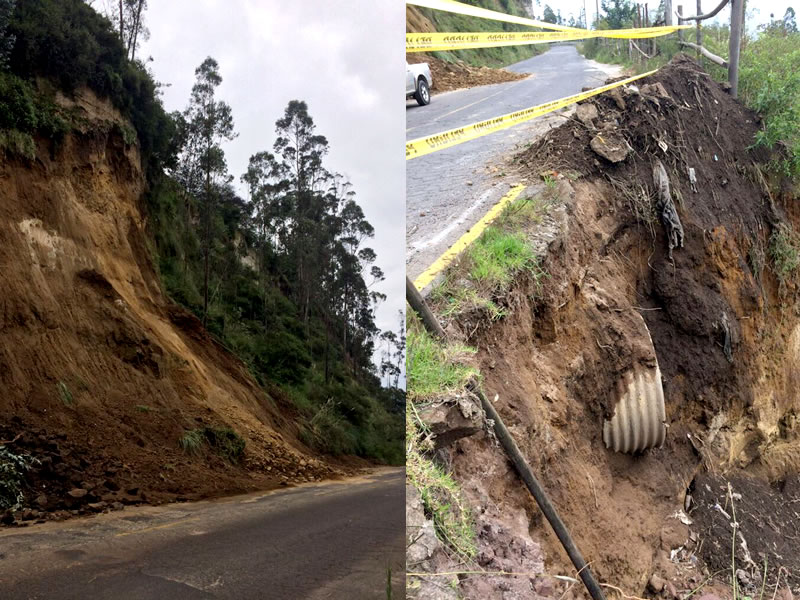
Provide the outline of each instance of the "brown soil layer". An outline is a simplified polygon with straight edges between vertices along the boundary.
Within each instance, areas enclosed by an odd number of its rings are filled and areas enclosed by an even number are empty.
[[[758,597],[764,563],[785,567],[785,581],[796,586],[800,581],[800,480],[796,475],[776,485],[766,487],[763,480],[743,475],[736,475],[729,478],[703,473],[694,480],[692,496],[696,507],[691,514],[699,526],[700,539],[705,540],[700,552],[711,571],[731,572],[731,546],[736,548],[736,570],[743,570],[747,576],[741,578],[743,594]],[[735,540],[733,525],[737,523]]]
[[[442,92],[472,87],[519,80],[528,77],[528,74],[516,73],[505,69],[486,67],[474,67],[462,62],[449,62],[421,53],[407,54],[407,63],[412,64],[424,62],[429,64],[433,81],[432,92]]]
[[[124,121],[109,107],[89,94],[77,100],[87,124],[67,135],[59,146],[38,139],[35,161],[7,155],[0,164],[0,260],[2,283],[0,306],[0,438],[12,452],[27,452],[40,461],[27,476],[26,518],[63,517],[82,511],[106,510],[116,502],[161,502],[214,496],[332,476],[349,468],[330,465],[298,441],[289,401],[276,391],[271,397],[259,388],[241,362],[213,340],[195,317],[170,302],[162,292],[150,258],[139,201],[144,185],[137,148],[126,144],[121,133]],[[178,444],[185,431],[205,427],[230,427],[246,440],[245,454],[239,464],[230,464],[206,446],[197,457],[186,454]],[[101,116],[96,107],[106,106]]]
[[[549,133],[517,158],[526,176],[555,171],[577,180],[571,186],[564,177],[557,190],[560,203],[547,218],[559,226],[548,229],[536,243],[546,248],[542,265],[548,276],[539,284],[520,280],[511,292],[493,298],[510,315],[498,322],[468,314],[450,326],[479,349],[478,358],[488,397],[498,396],[495,404],[599,579],[641,596],[652,573],[665,578],[676,592],[693,590],[705,578],[695,559],[701,530],[706,544],[720,543],[730,559],[730,529],[709,527],[700,512],[690,527],[679,518],[688,486],[705,468],[732,474],[745,469],[761,483],[750,488],[751,496],[773,494],[769,483],[799,469],[800,444],[792,416],[800,407],[796,391],[800,369],[800,326],[791,318],[793,289],[781,291],[765,257],[771,228],[782,219],[800,223],[788,197],[772,198],[758,165],[768,158],[763,152],[749,150],[759,123],[755,114],[741,106],[689,58],[679,56],[655,75],[625,89],[591,99],[598,116],[580,121],[577,116]],[[572,573],[572,566],[539,511],[498,448],[481,435],[458,441],[449,452],[453,470],[477,511],[498,513],[498,526],[517,527],[501,517],[525,510],[533,538],[542,542],[548,574]],[[631,456],[609,452],[602,443],[602,421],[613,413],[621,378],[638,364],[649,365],[659,361],[665,393],[668,431],[665,446]],[[670,260],[663,226],[654,209],[653,165],[659,159],[666,169],[686,238]],[[598,135],[621,138],[630,148],[624,161],[613,163],[596,153],[590,142]],[[774,582],[780,566],[793,566],[796,556],[769,564],[769,581]],[[689,183],[688,168],[696,169],[697,191]]]

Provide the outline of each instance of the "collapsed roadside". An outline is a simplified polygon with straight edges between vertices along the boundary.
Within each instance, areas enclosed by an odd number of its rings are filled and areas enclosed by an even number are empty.
[[[798,585],[791,577],[800,559],[792,550],[793,514],[777,511],[770,526],[758,518],[764,507],[779,507],[796,495],[795,389],[800,368],[800,332],[793,322],[797,311],[797,210],[790,201],[797,193],[763,168],[770,157],[760,150],[749,150],[759,126],[758,116],[740,106],[690,60],[680,56],[645,83],[604,94],[579,105],[576,116],[516,157],[521,172],[547,179],[549,195],[522,225],[512,212],[498,226],[520,235],[539,260],[513,263],[505,280],[486,279],[479,255],[471,248],[429,298],[452,339],[476,350],[471,364],[484,376],[482,384],[555,503],[598,579],[627,593],[675,597],[702,586],[723,595],[731,592],[731,575],[743,593],[757,593],[765,567],[769,586]],[[415,570],[442,571],[434,556],[448,556],[453,594],[512,592],[550,596],[582,592],[552,575],[576,575],[539,511],[476,415],[474,427],[450,426],[454,418],[436,420],[441,445],[427,455],[458,482],[471,518],[475,549],[468,561],[446,540],[447,521],[420,502],[445,542]],[[666,411],[667,436],[664,446],[629,455],[612,453],[603,444],[602,423],[614,415],[621,383],[632,370],[660,368]],[[679,224],[666,229],[652,172],[659,162],[665,169]],[[449,402],[434,394],[415,398],[418,414],[424,404],[448,407],[463,393],[445,389]],[[717,507],[729,513],[734,503],[739,533],[731,572],[731,528]],[[419,576],[419,597],[424,597],[434,576]],[[514,256],[513,246],[496,247],[495,258]],[[415,396],[414,372],[409,368],[410,395]],[[409,342],[409,367],[416,348]]]

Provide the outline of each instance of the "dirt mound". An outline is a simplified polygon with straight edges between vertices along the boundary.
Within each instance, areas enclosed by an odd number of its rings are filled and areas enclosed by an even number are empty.
[[[0,437],[12,453],[27,452],[39,461],[29,473],[24,505],[36,511],[102,510],[116,502],[156,502],[212,496],[329,476],[336,472],[296,439],[297,430],[280,409],[281,396],[269,397],[256,385],[242,364],[206,334],[198,320],[164,298],[153,268],[138,202],[144,185],[138,150],[124,141],[123,121],[111,107],[99,118],[92,102],[86,102],[84,126],[69,133],[59,145],[39,139],[34,162],[7,155],[0,168],[0,271],[3,283],[0,307]],[[243,456],[234,462],[220,440],[240,441],[227,431],[231,429],[246,443]],[[194,430],[201,441],[191,454],[181,448],[181,439]],[[43,492],[47,500],[34,502]]]
[[[494,300],[510,315],[504,320],[460,327],[470,344],[477,345],[484,385],[535,471],[539,474],[587,560],[600,579],[641,596],[652,574],[665,578],[674,593],[692,590],[705,579],[697,564],[699,533],[708,529],[700,512],[691,526],[683,512],[685,492],[697,474],[707,469],[723,474],[745,469],[761,477],[751,493],[771,494],[768,479],[800,468],[794,415],[800,407],[795,388],[800,367],[800,328],[792,318],[792,291],[781,290],[767,260],[770,231],[782,219],[800,223],[787,198],[772,198],[759,165],[769,157],[750,148],[760,122],[689,59],[681,55],[651,78],[587,101],[597,110],[582,110],[517,157],[525,176],[561,173],[553,215],[561,232],[546,239],[542,265],[548,275],[541,284],[522,280],[510,294]],[[457,442],[450,453],[453,470],[474,505],[513,515],[520,507],[528,513],[534,538],[543,543],[548,574],[571,573],[570,563],[523,487],[490,440],[478,436]],[[665,446],[632,455],[612,454],[602,443],[602,423],[615,409],[621,380],[632,370],[657,360],[662,375],[668,428]],[[683,242],[672,249],[653,168],[660,163],[664,166],[674,204],[672,219],[680,224]],[[782,563],[770,561],[769,581],[773,583]],[[613,161],[601,154],[613,144]],[[737,546],[737,564],[745,559]],[[730,562],[730,527],[726,557]]]
[[[517,73],[503,69],[484,67],[474,67],[462,62],[449,62],[420,53],[407,54],[407,63],[412,64],[427,62],[430,66],[433,82],[432,91],[437,92],[442,92],[484,85],[514,81],[526,78],[528,74]]]

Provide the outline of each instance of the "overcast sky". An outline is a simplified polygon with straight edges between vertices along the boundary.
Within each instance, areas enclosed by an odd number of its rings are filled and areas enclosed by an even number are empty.
[[[748,31],[754,31],[758,25],[768,23],[770,19],[770,13],[774,14],[776,18],[782,18],[788,6],[793,6],[796,11],[800,10],[800,0],[759,0],[755,3],[751,0],[748,4],[747,13],[747,25]],[[578,19],[584,8],[588,11],[590,23],[595,19],[596,11],[596,5],[600,4],[600,0],[556,0],[532,0],[534,13],[537,17],[541,17],[545,5],[549,5],[554,11],[561,10],[563,19],[568,20],[571,15]],[[676,10],[678,5],[683,5],[685,15],[696,15],[696,0],[673,0],[673,10]],[[711,22],[729,23],[730,19],[730,8],[726,6]],[[719,4],[719,0],[702,0],[703,11],[710,11]],[[659,0],[649,0],[648,7],[652,10],[659,5]]]
[[[137,54],[143,58],[153,57],[149,65],[158,80],[171,85],[163,91],[166,110],[183,110],[187,105],[196,67],[209,55],[217,59],[223,80],[217,96],[231,105],[238,138],[224,146],[229,167],[243,195],[246,191],[239,181],[252,154],[271,149],[275,139],[274,125],[292,98],[306,101],[318,132],[328,138],[327,169],[344,174],[352,183],[356,198],[376,232],[371,244],[378,256],[377,263],[386,273],[386,281],[375,287],[389,297],[378,309],[377,326],[398,331],[398,310],[404,309],[405,243],[405,217],[404,98],[403,94],[405,9],[403,1],[348,0],[324,1],[249,0],[150,0],[145,19],[152,35]]]

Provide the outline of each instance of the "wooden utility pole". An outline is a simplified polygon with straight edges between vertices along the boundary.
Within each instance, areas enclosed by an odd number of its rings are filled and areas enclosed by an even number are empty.
[[[683,10],[682,5],[678,5],[677,7],[678,19],[678,23],[679,25],[683,24],[681,20],[682,14],[683,14]],[[681,29],[678,32],[680,41],[684,41],[684,31],[685,30]]]
[[[664,0],[665,12],[665,25],[670,26],[673,24],[672,7],[672,0]]]
[[[596,23],[600,24],[599,23],[600,17],[599,4],[599,0],[596,0]],[[596,25],[595,30],[597,27]]]
[[[738,98],[738,69],[742,32],[744,5],[744,0],[731,0],[731,21],[729,47],[729,82],[731,86],[730,94],[735,98]]]
[[[702,34],[701,21],[698,19],[696,22],[696,43],[698,47],[697,52],[697,57],[702,66],[701,56],[701,52],[699,47],[702,47]],[[701,0],[697,0],[697,15],[702,15]]]

